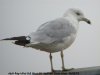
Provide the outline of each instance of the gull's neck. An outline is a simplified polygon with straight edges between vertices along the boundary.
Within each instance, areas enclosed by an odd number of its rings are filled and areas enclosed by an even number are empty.
[[[71,15],[73,14],[69,14],[67,15],[62,16],[67,20],[69,20],[70,24],[71,22],[72,24],[75,28],[77,31],[79,27],[79,22],[76,17],[77,16]]]
[[[76,16],[72,14],[65,14],[62,16],[68,19],[72,19],[70,20],[76,23],[80,23],[79,22]]]

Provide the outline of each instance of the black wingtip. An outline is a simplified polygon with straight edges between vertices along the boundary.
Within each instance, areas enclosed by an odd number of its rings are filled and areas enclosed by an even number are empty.
[[[26,37],[24,36],[20,36],[18,37],[14,37],[2,39],[3,40],[26,40]]]
[[[29,43],[31,42],[28,40],[18,40],[17,42],[16,40],[14,44],[22,46],[24,46]]]
[[[20,37],[15,37],[7,38],[0,40],[0,41],[9,40],[15,40],[14,44],[22,46],[24,46],[29,43],[30,43],[30,40],[25,39],[28,37],[24,36],[18,36]]]

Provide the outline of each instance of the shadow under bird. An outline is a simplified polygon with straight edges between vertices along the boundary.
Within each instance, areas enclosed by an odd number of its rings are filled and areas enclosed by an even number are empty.
[[[52,60],[52,53],[60,51],[61,52],[62,66],[62,70],[68,70],[70,69],[66,69],[64,66],[63,51],[64,50],[70,46],[74,41],[76,37],[79,26],[79,22],[82,21],[84,21],[88,23],[89,24],[91,24],[90,20],[89,20],[86,18],[85,17],[83,13],[78,9],[73,8],[68,10],[67,10],[65,14],[63,16],[53,20],[47,22],[41,25],[36,31],[31,33],[27,36],[24,36],[14,37],[2,39],[3,40],[15,40],[14,44],[27,47],[35,48],[35,49],[47,52],[51,53],[50,54],[50,59],[51,67],[51,71],[54,72]]]

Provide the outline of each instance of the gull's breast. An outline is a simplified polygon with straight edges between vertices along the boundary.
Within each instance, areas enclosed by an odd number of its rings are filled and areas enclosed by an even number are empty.
[[[70,36],[64,38],[63,40],[64,42],[58,44],[57,46],[58,50],[63,50],[69,47],[74,41],[76,37],[76,35],[75,34],[71,34]]]

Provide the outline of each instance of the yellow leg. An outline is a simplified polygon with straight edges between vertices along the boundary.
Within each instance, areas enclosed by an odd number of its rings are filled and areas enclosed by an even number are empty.
[[[62,70],[65,71],[69,71],[74,69],[75,68],[66,69],[64,65],[64,58],[63,51],[61,51],[61,55],[62,63]]]
[[[65,70],[64,62],[64,58],[63,51],[61,51],[61,55],[62,65],[62,70]]]
[[[52,58],[52,54],[50,52],[50,56],[48,57],[50,57],[51,69],[52,73],[54,71],[53,67]]]

